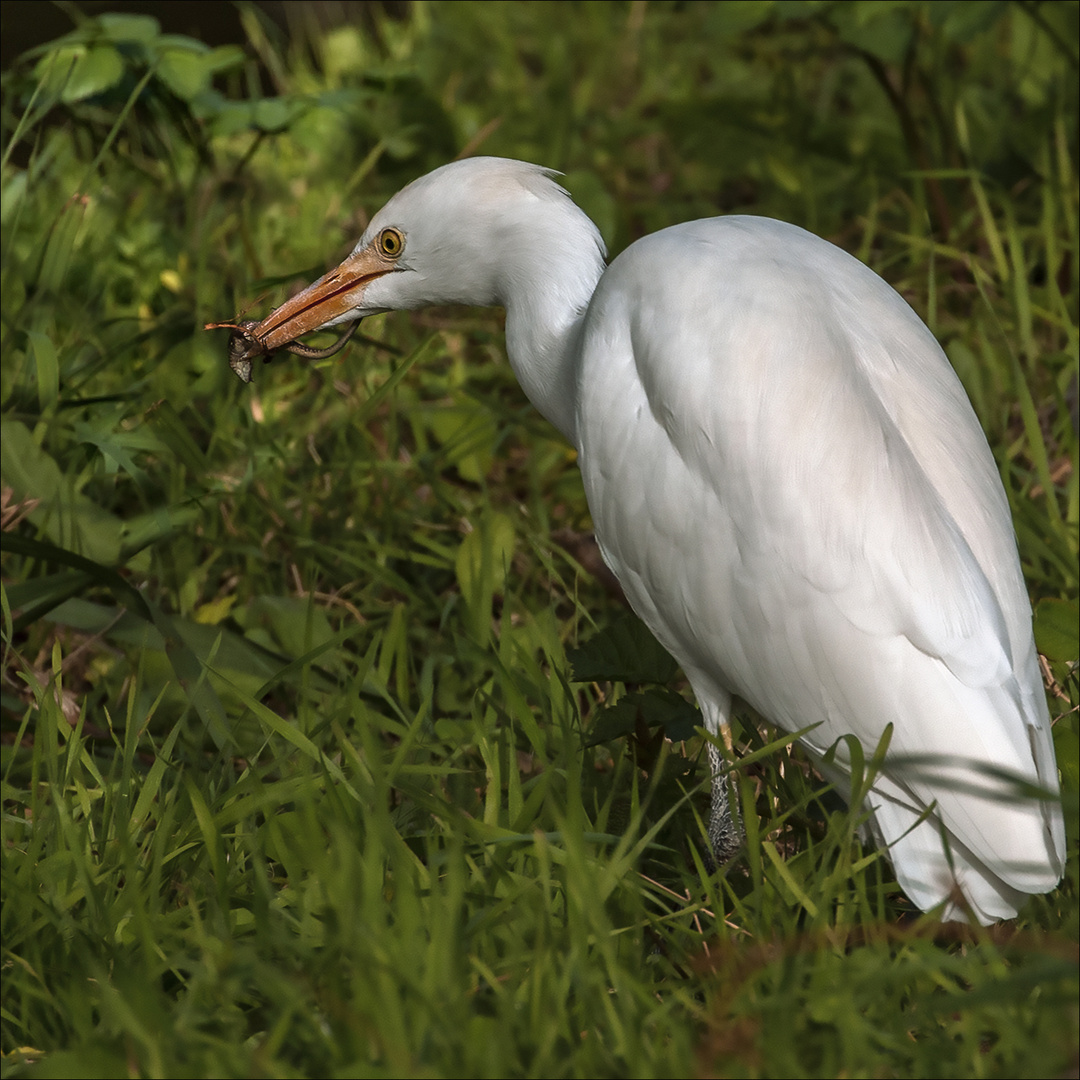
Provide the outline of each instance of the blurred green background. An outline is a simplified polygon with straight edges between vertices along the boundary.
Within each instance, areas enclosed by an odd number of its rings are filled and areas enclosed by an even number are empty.
[[[2,1075],[535,1076],[1046,1076],[1077,1068],[1077,295],[1077,2],[489,3],[4,6],[0,474],[3,606]],[[706,772],[695,709],[673,664],[629,615],[598,561],[573,451],[531,409],[506,365],[499,312],[441,309],[369,319],[346,351],[317,364],[283,354],[243,387],[227,368],[226,333],[204,323],[259,317],[348,252],[371,216],[402,184],[451,159],[483,152],[554,166],[616,254],[639,236],[685,219],[734,212],[776,216],[811,229],[862,258],[907,298],[943,343],[982,421],[1010,497],[1045,670],[1070,832],[1066,881],[1009,925],[985,931],[942,925],[910,908],[880,854],[858,844],[858,819],[789,743],[741,709],[733,767],[748,843],[720,876],[701,865]],[[227,27],[193,22],[214,7]]]

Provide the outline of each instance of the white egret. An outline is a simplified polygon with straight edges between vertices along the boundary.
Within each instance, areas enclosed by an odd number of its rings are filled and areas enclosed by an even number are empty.
[[[819,758],[844,736],[856,735],[870,753],[892,723],[891,760],[926,756],[922,766],[884,770],[867,799],[872,836],[887,847],[901,886],[919,907],[986,922],[1014,915],[1027,895],[1051,890],[1064,872],[1064,829],[1059,801],[1017,798],[1014,777],[1055,793],[1059,788],[1050,727],[1008,505],[991,452],[961,384],[933,336],[900,296],[860,261],[794,225],[736,215],[677,225],[637,241],[607,267],[600,232],[544,168],[506,159],[476,158],[448,164],[405,187],[376,216],[344,263],[233,339],[233,366],[249,378],[251,359],[293,344],[301,334],[391,310],[451,304],[505,307],[508,360],[528,397],[577,450],[600,549],[637,613],[682,665],[714,736],[726,725],[735,693],[785,730],[817,725],[802,741]],[[712,843],[729,846],[726,785],[714,750]],[[845,744],[841,740],[831,772],[843,774]]]

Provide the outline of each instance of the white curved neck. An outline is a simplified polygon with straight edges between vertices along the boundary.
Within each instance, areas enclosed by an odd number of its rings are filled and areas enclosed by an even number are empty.
[[[603,242],[595,225],[558,186],[548,180],[544,199],[528,198],[519,204],[506,232],[494,278],[497,301],[506,308],[506,337],[508,358],[522,388],[536,408],[577,448],[576,413],[581,340],[585,314],[605,267]]]
[[[576,425],[577,381],[580,353],[580,342],[585,313],[603,267],[602,263],[593,280],[583,277],[573,283],[547,280],[522,285],[502,300],[506,308],[506,343],[508,359],[520,384],[533,405],[577,449],[578,445]],[[577,284],[576,295],[568,295],[567,284]]]

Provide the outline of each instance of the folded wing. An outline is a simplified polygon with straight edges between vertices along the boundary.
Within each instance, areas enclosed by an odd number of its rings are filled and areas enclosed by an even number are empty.
[[[787,224],[755,218],[724,218],[675,227],[637,242],[613,263],[600,283],[586,320],[579,403],[582,467],[599,540],[636,610],[683,665],[700,698],[733,690],[785,729],[820,725],[805,742],[819,754],[850,733],[871,750],[892,723],[891,770],[875,785],[873,829],[890,849],[902,886],[924,908],[946,899],[957,883],[981,920],[1013,915],[1024,893],[1049,890],[1061,875],[1065,845],[1059,804],[1019,798],[1005,774],[1056,792],[1056,766],[1009,511],[992,456],[962,387],[936,341],[903,300],[868,268],[828,243]]]

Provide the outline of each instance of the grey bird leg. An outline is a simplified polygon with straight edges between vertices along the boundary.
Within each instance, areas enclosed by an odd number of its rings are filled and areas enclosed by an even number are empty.
[[[735,855],[742,843],[743,835],[732,819],[730,805],[728,768],[723,757],[717,748],[710,743],[707,748],[709,765],[712,776],[712,794],[708,830],[708,836],[710,851],[706,853],[706,869],[713,872],[721,867]]]

